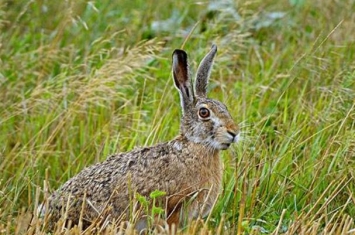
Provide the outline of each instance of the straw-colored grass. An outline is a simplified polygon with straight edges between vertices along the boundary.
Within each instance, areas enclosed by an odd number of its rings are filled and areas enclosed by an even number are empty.
[[[110,153],[127,151],[137,146],[147,146],[171,139],[178,133],[180,112],[179,99],[171,77],[171,54],[174,49],[184,47],[190,56],[191,67],[196,68],[195,61],[199,61],[213,43],[217,43],[219,49],[210,84],[211,96],[224,102],[243,131],[243,141],[222,154],[225,165],[224,190],[208,218],[187,222],[178,230],[180,234],[355,234],[355,36],[355,2],[351,0],[274,1],[270,0],[172,1],[135,0],[125,1],[88,1],[4,0],[0,5],[0,234],[44,234],[45,218],[36,217],[36,208],[49,194],[86,166],[104,160]],[[57,234],[133,234],[132,226],[127,221],[122,224],[106,224],[91,227],[85,232],[78,227],[68,231],[58,225]]]

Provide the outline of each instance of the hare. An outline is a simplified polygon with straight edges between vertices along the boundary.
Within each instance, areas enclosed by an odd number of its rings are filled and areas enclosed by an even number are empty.
[[[221,190],[222,173],[222,164],[219,156],[219,152],[228,148],[239,139],[239,131],[225,105],[219,101],[207,98],[207,86],[214,58],[217,51],[216,45],[212,45],[211,49],[201,62],[197,71],[194,89],[191,82],[186,51],[176,49],[172,54],[172,70],[174,83],[180,95],[182,114],[179,135],[171,141],[150,147],[137,148],[130,152],[111,155],[104,162],[98,163],[82,170],[79,174],[70,179],[48,198],[46,213],[50,213],[49,222],[49,227],[54,228],[55,223],[62,217],[64,210],[66,220],[73,224],[77,224],[82,221],[83,226],[88,226],[98,218],[109,220],[117,220],[124,215],[129,215],[130,201],[136,192],[148,198],[150,193],[156,189],[167,193],[161,199],[166,215],[166,221],[169,227],[178,227],[182,208],[188,201],[186,216],[191,219],[208,215]],[[136,226],[140,229],[146,225],[139,220]]]

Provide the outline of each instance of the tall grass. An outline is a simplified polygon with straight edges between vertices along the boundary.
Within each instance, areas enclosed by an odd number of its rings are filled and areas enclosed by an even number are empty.
[[[187,222],[180,232],[187,234],[346,234],[355,234],[355,108],[355,40],[351,33],[355,31],[355,2],[351,0],[336,1],[326,0],[300,1],[201,1],[84,1],[8,0],[0,3],[0,219],[0,234],[37,234],[43,232],[43,221],[32,214],[38,202],[86,166],[105,159],[109,153],[131,150],[135,146],[150,145],[173,138],[178,132],[179,100],[170,75],[172,50],[183,46],[190,56],[191,68],[196,68],[195,61],[199,61],[214,41],[219,48],[209,88],[211,96],[225,102],[244,133],[242,142],[223,154],[225,164],[224,189],[210,216],[204,220]],[[120,229],[114,226],[105,229],[108,235]],[[72,234],[81,233],[78,229],[73,229]]]

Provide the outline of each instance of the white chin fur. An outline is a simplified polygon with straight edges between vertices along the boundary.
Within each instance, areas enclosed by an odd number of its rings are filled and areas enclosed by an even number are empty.
[[[212,146],[212,148],[219,150],[225,150],[229,148],[232,143],[225,144],[215,141],[213,141],[208,144],[211,146]]]
[[[227,150],[230,146],[232,143],[238,141],[237,139],[239,139],[239,134],[233,141],[234,142],[227,143],[221,143],[218,141],[214,140],[210,138],[204,141],[202,141],[198,138],[194,137],[190,137],[189,140],[195,143],[198,143],[206,145],[213,149],[220,150]],[[180,146],[176,146],[174,145],[175,148],[177,148]]]

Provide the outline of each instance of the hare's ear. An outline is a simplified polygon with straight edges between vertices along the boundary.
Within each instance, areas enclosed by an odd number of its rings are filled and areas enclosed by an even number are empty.
[[[197,72],[195,84],[196,96],[202,97],[206,97],[207,95],[207,88],[208,80],[210,75],[214,57],[215,57],[217,50],[217,46],[213,44],[209,53],[204,57],[199,66]]]
[[[194,96],[193,94],[193,90],[190,83],[189,70],[188,65],[187,56],[186,52],[182,50],[177,49],[173,52],[173,56],[172,66],[174,82],[176,87],[179,91],[180,95],[181,103],[183,110],[184,111],[186,111],[189,105],[193,103]]]

